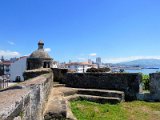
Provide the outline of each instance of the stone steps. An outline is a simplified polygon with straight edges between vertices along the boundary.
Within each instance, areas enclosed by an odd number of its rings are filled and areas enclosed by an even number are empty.
[[[120,91],[109,90],[105,90],[91,89],[78,89],[78,94],[89,95],[97,96],[104,97],[110,97],[115,98],[113,97],[118,98],[122,101],[124,101],[124,95],[125,97],[124,92]]]
[[[116,104],[121,102],[121,99],[120,98],[112,97],[104,97],[89,95],[78,95],[81,101],[82,100],[87,100],[93,102],[95,102],[103,104],[107,103]]]
[[[103,104],[107,103],[116,104],[121,102],[121,99],[117,97],[103,97],[97,96],[89,95],[75,94],[77,95],[73,95],[65,97],[65,99],[69,100],[67,101],[81,100],[85,100],[93,102],[95,102]]]
[[[59,82],[55,82],[54,80],[53,84],[61,84]]]
[[[65,84],[61,84],[58,82],[53,82],[53,87],[65,87]]]
[[[65,84],[54,84],[53,87],[65,87]]]
[[[57,86],[59,87],[53,87],[53,88],[49,97],[48,103],[47,103],[44,115],[44,120],[57,119],[78,120],[74,117],[74,116],[71,110],[70,105],[70,101],[77,100],[86,100],[103,104],[106,103],[116,104],[121,102],[124,101],[124,92],[111,90],[105,90],[89,89],[73,88],[63,87]]]
[[[71,96],[76,94],[87,95],[93,96],[106,97],[118,98],[122,101],[124,101],[124,95],[125,97],[124,92],[120,91],[110,90],[105,90],[91,89],[87,89],[75,88],[61,87],[60,90],[63,94],[65,96]]]

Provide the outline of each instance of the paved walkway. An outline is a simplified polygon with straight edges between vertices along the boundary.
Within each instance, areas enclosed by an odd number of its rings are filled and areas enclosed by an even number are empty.
[[[45,120],[58,119],[76,120],[77,120],[73,114],[70,107],[70,103],[68,102],[75,100],[86,100],[94,102],[103,103],[110,103],[114,104],[119,103],[123,101],[124,101],[124,92],[120,91],[108,90],[90,89],[75,88],[65,87],[62,84],[62,88],[59,83],[56,88],[55,86],[54,86],[51,91],[46,107],[44,114],[44,118]]]
[[[15,85],[18,83],[15,82],[10,82],[6,83],[1,83],[0,85],[0,89],[4,89]]]
[[[12,86],[18,83],[15,82],[9,82],[8,85],[8,87]]]

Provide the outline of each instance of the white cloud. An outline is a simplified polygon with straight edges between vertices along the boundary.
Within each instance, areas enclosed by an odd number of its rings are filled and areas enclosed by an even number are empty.
[[[11,41],[9,41],[7,42],[11,45],[15,45],[15,43]]]
[[[91,56],[93,57],[98,55],[96,53],[92,53],[88,55]]]
[[[104,62],[109,63],[115,63],[124,62],[131,61],[139,59],[160,59],[160,56],[128,56],[130,57],[125,57],[111,58],[106,58],[104,60],[103,58]]]
[[[93,57],[97,56],[97,53],[91,53],[89,54],[80,54],[72,58],[74,59],[71,60],[75,61],[79,61],[80,62],[84,61],[88,61],[88,59],[93,59]]]
[[[88,58],[77,58],[77,60],[84,61],[88,60],[86,59]]]
[[[51,50],[51,48],[46,48],[44,49],[46,52],[50,52]]]
[[[0,56],[4,56],[5,58],[18,57],[20,56],[20,53],[19,52],[6,50],[7,51],[3,50],[0,50]]]

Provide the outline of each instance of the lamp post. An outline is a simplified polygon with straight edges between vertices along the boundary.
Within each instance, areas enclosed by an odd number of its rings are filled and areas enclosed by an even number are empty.
[[[84,69],[85,66],[83,64],[83,73],[86,71],[84,70],[85,68]]]
[[[2,63],[3,69],[3,88],[5,88],[5,72],[4,63]]]

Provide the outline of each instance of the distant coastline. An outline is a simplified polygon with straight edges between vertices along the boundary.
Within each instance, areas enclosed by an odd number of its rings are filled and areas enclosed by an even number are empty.
[[[153,68],[154,69],[149,68],[151,69],[140,69],[134,70],[136,69],[132,70],[134,69],[130,70],[132,69],[128,70],[125,70],[125,72],[132,73],[139,73],[148,74],[153,73],[160,72],[160,69],[158,68],[159,69],[155,68],[157,69]]]

